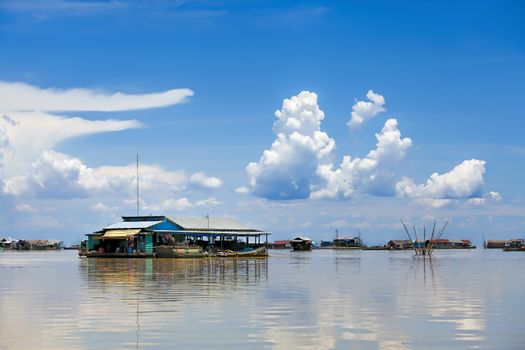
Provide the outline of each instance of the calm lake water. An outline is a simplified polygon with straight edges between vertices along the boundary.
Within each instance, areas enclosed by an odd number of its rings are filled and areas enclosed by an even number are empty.
[[[132,348],[225,349],[510,349],[525,349],[525,253],[478,249],[470,251],[437,251],[431,262],[413,258],[412,252],[318,250],[311,252],[270,251],[271,258],[261,259],[119,260],[78,258],[75,251],[49,252],[0,252],[0,349],[128,349]]]

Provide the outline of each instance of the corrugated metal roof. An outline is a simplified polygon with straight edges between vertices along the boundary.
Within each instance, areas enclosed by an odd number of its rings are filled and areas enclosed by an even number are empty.
[[[123,221],[125,222],[120,222],[104,228],[104,230],[123,229],[140,229],[147,228],[153,226],[162,222],[163,221]]]
[[[259,231],[240,223],[234,219],[228,218],[210,217],[209,219],[206,217],[182,217],[170,219],[183,228],[187,230],[216,230],[239,231]]]

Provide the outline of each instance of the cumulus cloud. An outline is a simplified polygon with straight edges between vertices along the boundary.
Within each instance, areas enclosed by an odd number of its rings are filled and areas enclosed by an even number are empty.
[[[334,170],[332,164],[320,165],[318,169],[319,176],[324,179],[324,186],[312,193],[312,198],[321,198],[350,197],[356,194],[367,194],[381,196],[390,196],[395,194],[395,185],[399,177],[396,171],[412,144],[411,138],[401,138],[401,133],[396,119],[389,119],[385,123],[380,133],[376,134],[376,148],[368,153],[366,157],[352,159],[350,155],[345,155],[339,168]]]
[[[450,171],[443,174],[433,173],[425,184],[416,185],[412,179],[406,177],[396,185],[397,194],[410,198],[454,199],[460,199],[477,198],[481,197],[484,183],[483,176],[485,172],[485,161],[476,159],[466,160],[456,166]]]
[[[0,123],[0,186],[4,185],[3,184],[4,170],[4,160],[7,149],[9,146],[9,136],[8,136],[6,127]]]
[[[136,182],[136,172],[135,165],[119,166],[107,166],[96,168],[90,168],[79,159],[65,154],[50,150],[46,150],[32,165],[30,171],[23,175],[7,178],[4,182],[4,193],[15,196],[32,196],[44,198],[80,198],[100,194],[111,194],[128,195],[134,193]],[[142,165],[140,169],[140,185],[143,190],[153,192],[179,191],[185,188],[187,180],[184,172],[171,172],[154,165]]]
[[[190,178],[190,182],[194,187],[204,189],[216,189],[220,188],[223,184],[222,180],[216,177],[211,177],[207,176],[204,172],[200,172],[193,174]]]
[[[249,189],[247,187],[243,186],[239,187],[238,187],[234,189],[235,192],[242,195],[245,195],[249,193]]]
[[[433,173],[427,181],[423,184],[415,184],[412,179],[405,177],[396,184],[396,190],[398,195],[412,199],[414,203],[435,208],[458,206],[480,206],[492,203],[493,204],[500,202],[503,199],[500,193],[493,191],[483,194],[485,166],[485,161],[476,159],[466,160],[456,166],[450,171],[443,174]]]
[[[384,104],[385,106],[385,100],[383,96],[374,92],[373,90],[369,90],[367,94],[368,101],[358,101],[353,105],[351,115],[351,120],[346,124],[350,127],[356,127],[362,124],[368,119],[372,118],[381,112],[385,111]]]
[[[25,173],[29,170],[31,163],[37,159],[44,149],[52,149],[63,141],[81,136],[99,133],[119,131],[142,127],[141,123],[135,120],[91,120],[75,117],[68,117],[53,115],[42,112],[12,112],[12,113],[0,115],[0,140],[4,139],[8,141],[0,144],[0,151],[3,155],[5,167],[5,176],[11,176]]]
[[[15,206],[15,209],[20,212],[29,213],[37,213],[38,211],[37,209],[28,204],[19,204]]]
[[[113,212],[119,209],[118,208],[118,207],[106,205],[106,204],[99,202],[97,202],[89,207],[90,210],[96,212]]]
[[[212,197],[192,203],[187,197],[182,197],[177,199],[173,198],[167,199],[158,204],[148,205],[145,206],[146,211],[148,209],[158,211],[167,211],[171,210],[178,211],[184,211],[194,207],[213,206],[223,204],[219,201],[216,198]]]
[[[3,111],[30,111],[34,110],[45,111],[107,111],[105,112],[132,110],[164,107],[180,103],[185,101],[185,99],[193,95],[193,91],[189,89],[174,89],[161,92],[142,94],[127,94],[119,92],[111,93],[99,90],[87,89],[81,88],[65,89],[49,88],[45,89],[18,82],[0,82],[0,105]]]
[[[408,198],[417,203],[438,208],[453,204],[480,205],[501,200],[501,196],[496,192],[482,193],[484,183],[485,161],[473,159],[465,161],[446,174],[432,174],[426,183],[418,185],[411,179],[400,174],[402,164],[413,141],[407,137],[402,137],[397,120],[392,118],[387,120],[380,132],[376,134],[376,147],[363,158],[344,155],[339,167],[335,168],[332,161],[335,144],[334,140],[321,130],[321,123],[325,116],[317,103],[317,95],[312,92],[304,91],[284,101],[281,109],[275,113],[276,119],[273,128],[276,138],[271,147],[265,150],[258,162],[252,162],[248,164],[249,187],[236,187],[235,192],[241,194],[251,193],[257,196],[274,200],[312,198],[348,198],[358,195],[385,196],[396,196]],[[359,101],[354,105],[350,126],[357,125],[385,110],[384,105],[384,97],[370,90],[367,95],[369,102]]]
[[[275,112],[276,120],[273,127],[276,138],[271,147],[264,151],[258,162],[250,162],[246,168],[249,177],[250,191],[257,196],[273,199],[297,199],[309,197],[311,189],[319,180],[317,172],[318,165],[328,161],[335,146],[335,142],[326,133],[321,131],[321,123],[324,118],[324,113],[317,104],[318,97],[314,92],[302,91],[297,95],[283,101],[282,109]]]

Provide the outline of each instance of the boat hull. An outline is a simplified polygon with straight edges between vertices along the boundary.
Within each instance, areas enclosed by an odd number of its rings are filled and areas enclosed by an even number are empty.
[[[268,252],[266,247],[262,246],[250,251],[242,251],[238,252],[234,251],[225,251],[217,253],[217,257],[266,257],[268,256]]]
[[[179,247],[161,246],[157,246],[157,252],[156,256],[159,258],[203,258],[209,255],[203,251],[201,247]]]

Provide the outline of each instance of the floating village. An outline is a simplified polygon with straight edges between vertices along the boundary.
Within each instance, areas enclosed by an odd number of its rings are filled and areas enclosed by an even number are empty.
[[[66,246],[60,240],[26,240],[0,236],[0,250],[36,251],[70,249],[78,250],[80,257],[96,258],[179,258],[232,257],[268,257],[268,249],[287,249],[293,251],[309,251],[317,249],[352,250],[413,250],[416,255],[430,255],[434,249],[476,249],[470,240],[450,240],[443,237],[447,223],[437,230],[435,221],[431,232],[427,233],[425,227],[419,237],[415,226],[412,233],[402,221],[408,239],[399,239],[391,240],[382,245],[369,246],[364,244],[361,235],[339,237],[337,229],[334,239],[317,242],[304,235],[299,235],[292,239],[269,242],[268,238],[272,233],[249,227],[233,219],[223,218],[213,218],[209,216],[201,217],[170,218],[166,216],[123,216],[122,221],[87,234],[85,239],[77,244]],[[486,240],[482,246],[487,249],[500,249],[504,251],[525,251],[525,239],[515,238],[506,240]]]

